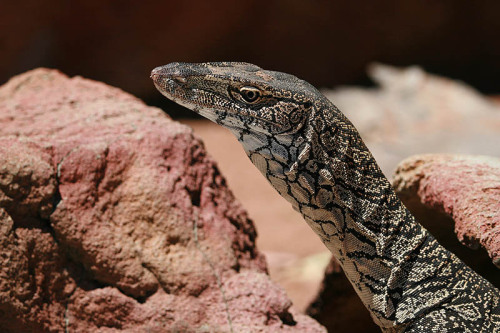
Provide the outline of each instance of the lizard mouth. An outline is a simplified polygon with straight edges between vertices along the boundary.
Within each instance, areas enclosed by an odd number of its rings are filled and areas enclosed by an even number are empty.
[[[231,125],[221,123],[220,117],[226,119],[231,118],[241,124],[240,128],[244,128],[246,124],[255,126],[256,130],[260,129],[265,131],[267,127],[273,127],[275,130],[282,131],[282,125],[259,116],[258,114],[249,112],[245,110],[240,110],[238,111],[231,108],[228,108],[224,110],[218,110],[213,107],[214,103],[204,102],[208,100],[215,100],[219,99],[222,105],[225,102],[224,99],[216,94],[202,90],[196,89],[192,89],[192,95],[190,99],[182,102],[178,100],[178,103],[182,104],[197,113],[204,117],[228,127],[237,128],[231,121]],[[209,98],[203,97],[207,94],[211,95]]]

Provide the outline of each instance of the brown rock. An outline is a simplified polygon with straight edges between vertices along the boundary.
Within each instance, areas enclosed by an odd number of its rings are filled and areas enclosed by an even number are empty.
[[[55,172],[51,165],[50,156],[34,143],[13,139],[0,138],[0,292],[0,327],[7,332],[31,331],[38,332],[56,330],[64,325],[65,302],[76,286],[68,271],[68,264],[57,243],[52,236],[51,229],[46,221],[53,209],[53,204],[56,199],[56,183]]]
[[[16,221],[17,225],[22,224],[31,225],[34,219],[41,218],[47,219],[53,210],[53,206],[56,188],[56,179],[51,164],[50,155],[42,151],[38,145],[28,141],[22,142],[17,139],[10,139],[0,138],[0,207],[4,208]]]
[[[103,331],[222,331],[298,331],[323,332],[323,328],[308,317],[290,312],[291,302],[281,288],[269,280],[264,258],[255,247],[255,230],[245,211],[234,198],[211,158],[207,156],[202,144],[188,128],[170,120],[161,110],[145,106],[142,102],[118,89],[78,77],[69,78],[55,71],[40,69],[16,77],[0,88],[0,166],[0,239],[2,264],[0,272],[0,326],[8,331]]]

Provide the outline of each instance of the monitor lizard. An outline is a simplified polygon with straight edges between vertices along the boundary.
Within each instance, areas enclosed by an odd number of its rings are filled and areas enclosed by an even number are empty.
[[[419,224],[398,198],[355,128],[339,109],[310,84],[289,74],[265,70],[249,63],[233,62],[191,64],[187,63],[173,63],[155,68],[151,74],[155,86],[164,96],[212,121],[229,129],[240,142],[251,161],[279,193],[298,211],[340,263],[346,275],[375,322],[385,332],[485,332],[500,331],[500,292],[490,283],[473,271],[453,254],[441,246],[429,232]]]

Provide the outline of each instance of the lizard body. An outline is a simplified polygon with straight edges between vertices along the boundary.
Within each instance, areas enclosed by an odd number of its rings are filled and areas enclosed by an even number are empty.
[[[311,85],[289,74],[264,70],[254,65],[245,63],[226,62],[197,64],[175,63],[153,69],[151,75],[158,90],[170,99],[227,128],[237,137],[252,162],[276,189],[303,217],[341,264],[346,275],[376,323],[386,332],[489,332],[500,329],[500,292],[439,244],[414,218],[397,197],[355,128],[336,106]]]

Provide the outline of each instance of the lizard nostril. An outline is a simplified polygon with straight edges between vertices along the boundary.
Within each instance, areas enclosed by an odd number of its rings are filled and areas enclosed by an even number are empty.
[[[159,78],[161,77],[161,73],[162,69],[161,67],[155,67],[151,72],[151,76],[150,74],[151,80],[152,78],[154,82],[158,82]]]

